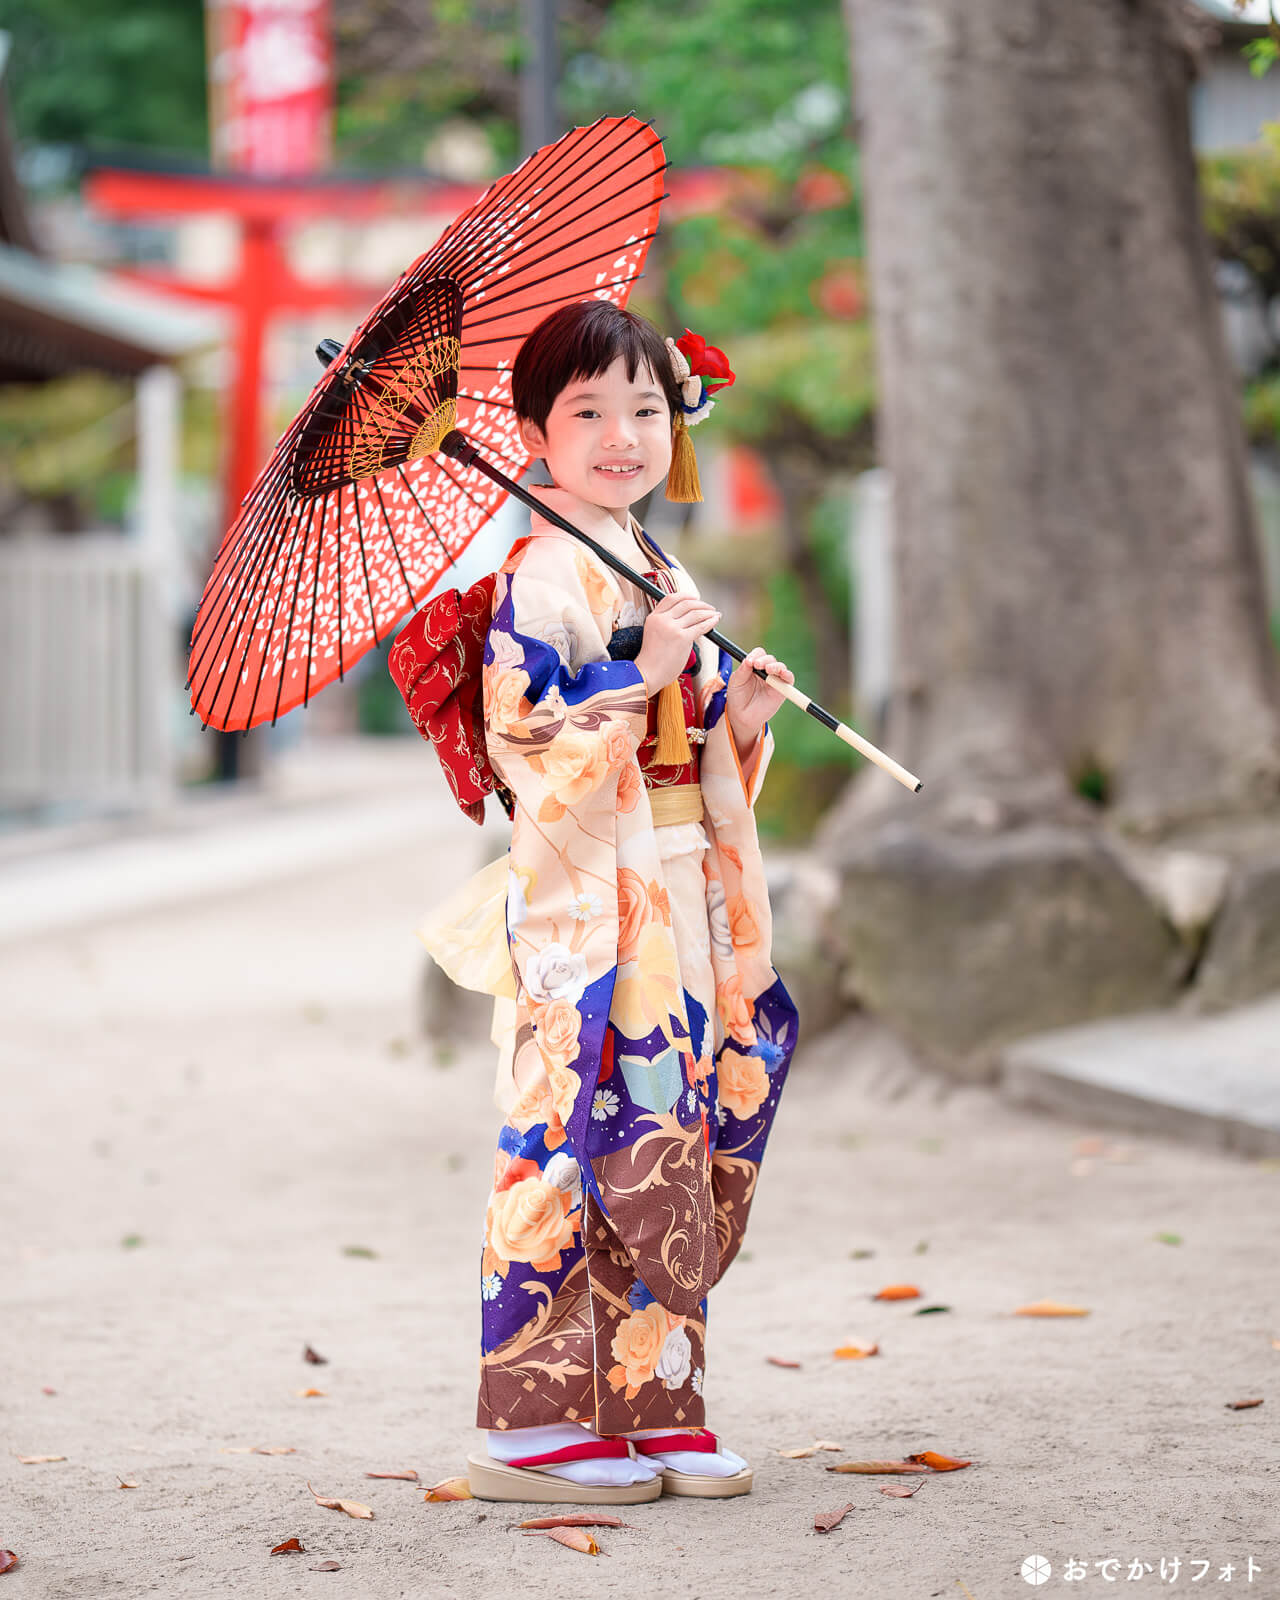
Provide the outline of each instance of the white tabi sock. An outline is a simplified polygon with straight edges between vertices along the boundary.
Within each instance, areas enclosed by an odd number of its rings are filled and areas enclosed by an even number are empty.
[[[588,1440],[600,1440],[600,1434],[574,1421],[543,1426],[503,1430],[487,1430],[487,1447],[490,1457],[503,1462],[556,1450]],[[615,1487],[650,1481],[662,1471],[655,1457],[652,1461],[618,1456],[538,1466],[535,1470],[548,1472],[586,1486]]]
[[[730,1476],[747,1467],[748,1463],[735,1453],[722,1447],[718,1452],[694,1451],[665,1451],[640,1458],[693,1475]],[[632,1431],[628,1436],[634,1440],[649,1438],[684,1430],[665,1428]]]

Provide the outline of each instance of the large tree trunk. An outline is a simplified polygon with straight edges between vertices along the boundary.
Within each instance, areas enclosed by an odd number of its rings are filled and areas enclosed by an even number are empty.
[[[851,0],[880,386],[881,455],[894,477],[900,626],[896,683],[885,737],[890,749],[938,791],[995,799],[1042,816],[1054,802],[1070,810],[1075,775],[1092,765],[1104,776],[1117,817],[1152,831],[1185,818],[1266,807],[1280,794],[1280,706],[1237,403],[1201,228],[1188,124],[1190,17],[1178,0]]]
[[[1260,816],[1280,796],[1280,699],[1238,411],[1200,219],[1187,112],[1196,26],[1181,0],[845,0],[852,28],[879,374],[881,455],[894,481],[898,643],[883,745],[925,781],[915,798],[871,768],[827,819],[822,838],[844,870],[843,925],[850,990],[945,1058],[990,1066],[993,1043],[1056,1022],[1168,1001],[1191,980],[1218,900],[1187,889],[1186,865],[1136,856],[1134,837],[1160,840],[1225,817]]]

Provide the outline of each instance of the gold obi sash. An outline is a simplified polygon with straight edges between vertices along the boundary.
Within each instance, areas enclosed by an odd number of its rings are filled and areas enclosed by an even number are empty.
[[[700,784],[695,783],[648,789],[653,823],[655,827],[693,821],[701,821],[703,817],[703,804]]]

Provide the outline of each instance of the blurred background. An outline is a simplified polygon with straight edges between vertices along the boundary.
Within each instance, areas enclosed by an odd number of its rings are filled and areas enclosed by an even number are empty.
[[[1280,786],[1280,108],[1279,29],[1265,0],[1172,0],[1136,18],[1109,8],[966,6],[963,19],[882,0],[697,0],[660,16],[637,0],[519,0],[422,6],[383,0],[1,0],[0,71],[0,847],[7,861],[104,838],[160,836],[217,807],[361,790],[395,749],[440,781],[375,649],[312,705],[245,736],[201,731],[182,688],[193,611],[231,513],[315,381],[317,340],[340,338],[488,182],[573,125],[629,110],[655,122],[671,162],[663,226],[630,304],[676,334],[689,325],[728,352],[739,381],[698,438],[706,501],[637,508],[725,611],[729,633],[786,659],[801,685],[926,779],[914,799],[807,718],[783,708],[759,818],[776,874],[779,947],[819,1024],[867,1006],[952,1069],[986,1075],[1007,1042],[1044,1028],[1148,1009],[1224,1010],[1280,991],[1280,849],[1272,832]],[[525,523],[509,503],[442,586],[493,568]]]

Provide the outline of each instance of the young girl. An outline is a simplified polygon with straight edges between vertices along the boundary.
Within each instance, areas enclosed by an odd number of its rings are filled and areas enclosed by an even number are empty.
[[[471,1489],[477,1497],[523,1501],[639,1501],[665,1493],[726,1496],[750,1491],[751,1468],[702,1426],[706,1298],[737,1252],[798,1029],[795,1010],[770,961],[770,909],[752,809],[773,749],[768,720],[783,699],[752,668],[792,683],[791,671],[759,647],[741,665],[700,638],[720,620],[684,570],[641,529],[628,506],[667,478],[682,427],[707,415],[706,389],[683,355],[644,318],[601,300],[563,306],[530,334],[513,365],[513,399],[526,447],[544,459],[555,486],[535,491],[546,503],[667,592],[657,605],[575,539],[536,514],[497,575],[483,667],[485,739],[493,772],[515,799],[506,882],[506,925],[514,986],[496,1096],[503,1111],[482,1259],[482,1348],[478,1416],[485,1446],[468,1457]],[[699,366],[702,340],[681,340]]]

